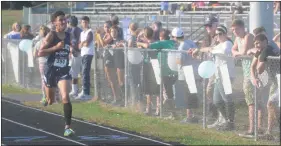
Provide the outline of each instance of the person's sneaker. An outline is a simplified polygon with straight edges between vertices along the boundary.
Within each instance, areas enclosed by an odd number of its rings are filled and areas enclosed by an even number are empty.
[[[254,134],[255,136],[254,132],[250,132],[246,131],[247,132],[237,134],[241,137],[250,138],[254,138]]]
[[[48,104],[48,103],[45,97],[42,97],[41,101],[40,102],[43,106],[47,106]]]
[[[209,125],[207,125],[207,128],[213,128],[223,125],[225,122],[226,124],[226,122],[225,118],[221,117],[222,118],[219,117],[213,124]]]
[[[185,118],[180,122],[183,123],[198,123],[198,119],[195,117],[191,117],[193,118]]]
[[[72,90],[69,94],[70,97],[74,97],[74,98],[78,96],[78,91],[76,91],[76,92]]]
[[[67,128],[66,130],[65,128],[64,135],[66,137],[71,136],[75,134],[75,133],[71,128]]]

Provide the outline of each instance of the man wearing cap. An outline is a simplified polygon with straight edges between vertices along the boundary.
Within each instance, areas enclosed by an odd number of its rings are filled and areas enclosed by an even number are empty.
[[[207,47],[212,47],[218,44],[215,33],[217,27],[219,23],[218,24],[218,19],[214,16],[209,16],[205,21],[204,27],[205,25],[206,31],[205,36],[201,46],[202,48]],[[208,83],[206,89],[206,95],[208,100],[208,110],[206,111],[210,112],[208,114],[209,118],[207,119],[217,119],[218,115],[218,112],[216,108],[213,103],[213,99],[214,81],[215,77],[213,76],[209,78]],[[205,51],[199,51],[199,49],[194,49],[196,50],[192,51],[193,56],[197,56],[197,54],[198,52],[203,60],[210,59],[210,54],[208,53],[200,53]],[[223,120],[221,115],[219,112],[219,119],[222,120]]]
[[[81,71],[82,61],[81,52],[78,48],[79,38],[80,40],[80,35],[82,31],[83,30],[78,27],[77,28],[78,22],[78,21],[77,17],[73,16],[70,16],[67,21],[68,27],[67,31],[72,35],[72,39],[71,41],[73,45],[73,48],[71,54],[71,60],[70,67],[71,65],[72,83],[72,90],[69,94],[74,97],[78,96],[78,75]]]
[[[199,79],[198,72],[197,72],[200,61],[195,59],[190,55],[186,53],[178,53],[176,62],[177,62],[179,68],[178,69],[178,80],[175,88],[176,92],[175,91],[176,96],[183,96],[185,105],[186,113],[186,118],[181,121],[183,123],[198,123],[198,118],[194,117],[193,110],[194,109],[198,108],[198,98],[197,93],[190,93],[188,86],[185,80],[185,76],[184,74],[183,67],[186,66],[192,65],[195,74],[194,75],[197,88],[197,90],[200,91],[198,88],[199,88],[198,83],[200,82]],[[184,33],[182,29],[180,28],[174,28],[172,31],[172,35],[177,43],[179,45],[178,50],[188,50],[192,48],[197,48],[196,44],[193,41],[184,39]]]

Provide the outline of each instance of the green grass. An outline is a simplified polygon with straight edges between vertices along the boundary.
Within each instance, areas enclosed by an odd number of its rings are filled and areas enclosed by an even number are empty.
[[[9,32],[9,26],[11,30],[11,27],[14,22],[18,22],[20,23],[22,19],[22,10],[2,10],[1,12],[2,20],[1,18],[2,23],[1,21],[2,25],[2,29],[1,27],[2,32],[1,36],[2,36],[7,33]]]
[[[182,144],[193,145],[253,145],[260,144],[264,145],[268,145],[277,144],[270,142],[264,141],[260,141],[256,142],[252,140],[245,139],[238,136],[232,132],[219,132],[215,130],[210,129],[204,130],[200,125],[190,124],[179,124],[178,121],[169,121],[161,119],[145,116],[139,113],[131,111],[131,109],[114,107],[108,105],[100,102],[91,103],[84,102],[82,103],[73,103],[73,117],[80,118],[88,121],[119,128],[120,129],[134,132],[148,136],[155,137],[159,138],[167,142],[178,142]],[[42,107],[36,102],[25,102],[26,105],[57,113],[59,114],[63,114],[63,110],[61,105],[54,105],[46,107]]]
[[[29,89],[20,87],[13,85],[3,85],[2,83],[2,95],[5,94],[41,94],[41,90],[39,89]]]

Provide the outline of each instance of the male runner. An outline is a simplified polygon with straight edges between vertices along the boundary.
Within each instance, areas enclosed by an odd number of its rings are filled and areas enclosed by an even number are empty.
[[[44,78],[46,94],[46,98],[50,106],[54,100],[54,94],[55,86],[59,88],[61,94],[64,112],[65,124],[65,129],[64,136],[70,136],[74,134],[74,131],[70,128],[72,113],[72,106],[70,102],[69,95],[69,88],[71,77],[70,72],[70,67],[68,66],[69,62],[69,57],[71,41],[70,33],[66,32],[65,33],[66,25],[65,13],[61,11],[56,11],[51,17],[52,22],[55,26],[55,30],[48,33],[46,37],[39,50],[38,55],[40,57],[44,56],[48,56],[47,59],[47,65],[46,69],[44,73]]]

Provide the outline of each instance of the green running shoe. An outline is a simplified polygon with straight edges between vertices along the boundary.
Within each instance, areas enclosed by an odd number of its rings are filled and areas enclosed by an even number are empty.
[[[43,106],[47,106],[48,104],[48,103],[45,97],[43,96],[41,100],[42,101],[40,101]]]
[[[67,128],[66,130],[65,128],[64,136],[66,137],[74,135],[75,133],[71,128]]]

